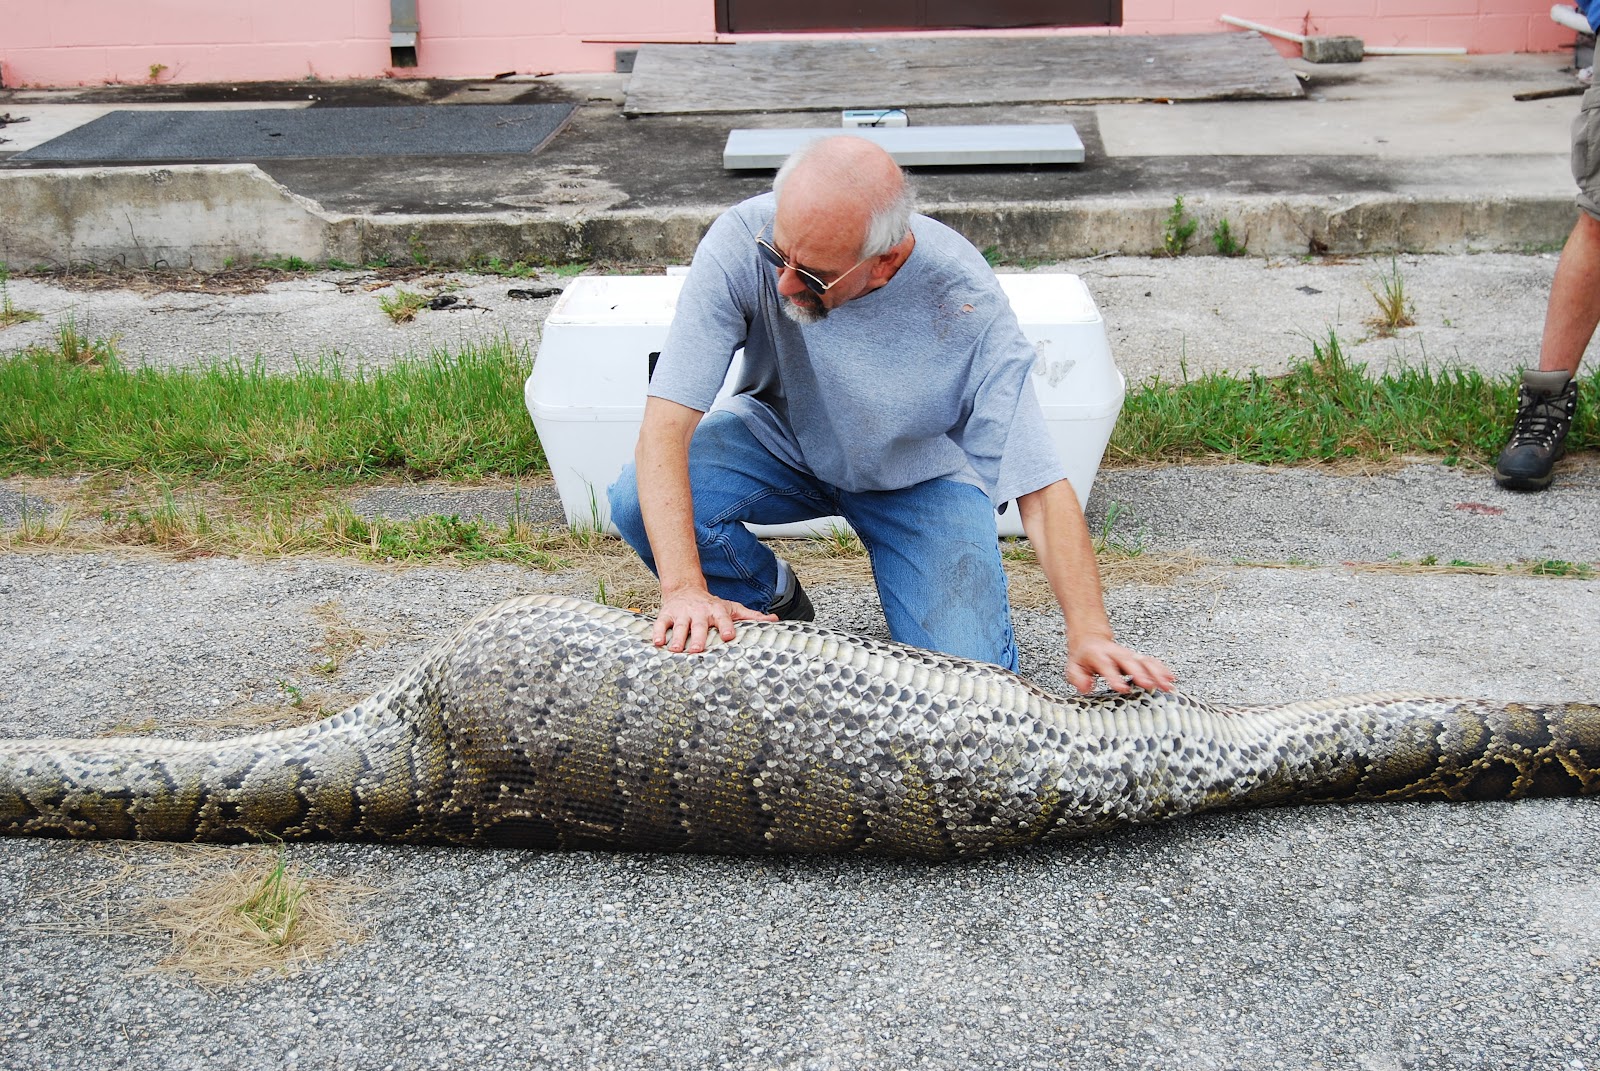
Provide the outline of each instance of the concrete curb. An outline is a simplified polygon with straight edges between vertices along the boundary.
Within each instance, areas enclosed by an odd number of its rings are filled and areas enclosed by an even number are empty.
[[[662,210],[551,213],[509,212],[442,215],[351,215],[332,213],[249,164],[0,171],[0,261],[17,266],[89,263],[213,270],[267,256],[296,256],[312,262],[404,263],[423,257],[435,264],[466,264],[485,258],[533,261],[611,260],[624,262],[686,260],[722,205]],[[1224,219],[1252,253],[1265,255],[1494,252],[1560,247],[1572,223],[1571,197],[1384,194],[1325,196],[1198,196],[1185,205],[1198,224],[1189,252],[1211,253],[1211,231]],[[1112,252],[1139,255],[1161,250],[1173,203],[1171,197],[1131,196],[1007,203],[928,204],[925,211],[957,228],[981,248],[993,247],[1006,257],[1057,260]]]
[[[0,259],[13,266],[119,263],[129,267],[169,267],[222,268],[227,261],[280,253],[320,260],[335,255],[332,238],[337,224],[317,204],[293,193],[252,165],[188,166],[0,171]]]

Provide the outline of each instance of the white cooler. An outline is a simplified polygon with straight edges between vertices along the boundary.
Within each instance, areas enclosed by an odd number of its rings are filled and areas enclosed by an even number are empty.
[[[545,322],[538,354],[525,388],[525,401],[549,461],[568,523],[611,531],[606,490],[632,457],[642,417],[650,368],[666,337],[684,276],[580,276],[567,286]],[[1112,359],[1101,314],[1082,280],[1073,274],[999,275],[1025,334],[1038,351],[1033,383],[1047,424],[1079,500],[1085,503],[1124,398],[1124,380]],[[837,517],[795,525],[751,527],[763,537],[821,534],[845,524]],[[1014,503],[996,518],[1001,535],[1022,535]],[[743,353],[736,354],[731,379]]]

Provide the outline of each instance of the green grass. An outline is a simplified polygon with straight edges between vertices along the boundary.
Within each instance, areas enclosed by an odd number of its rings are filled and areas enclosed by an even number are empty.
[[[1312,345],[1313,355],[1280,376],[1211,374],[1184,382],[1150,381],[1129,391],[1109,448],[1112,461],[1163,462],[1220,457],[1255,463],[1294,463],[1356,458],[1380,460],[1404,454],[1432,454],[1451,460],[1463,457],[1492,458],[1504,443],[1515,408],[1515,386],[1512,376],[1489,377],[1476,370],[1409,368],[1369,378],[1364,365],[1348,362],[1335,335]],[[1582,400],[1568,441],[1569,449],[1594,448],[1600,441],[1600,378],[1591,375],[1580,382]]]
[[[378,302],[383,312],[395,323],[404,323],[412,321],[420,310],[428,305],[431,299],[428,295],[416,292],[408,291],[401,287],[395,287],[393,294],[379,295]]]
[[[331,361],[306,361],[286,375],[235,362],[188,370],[127,367],[108,340],[89,338],[69,324],[58,329],[56,341],[0,362],[0,475],[120,474],[147,485],[208,483],[269,510],[288,500],[318,510],[317,496],[339,488],[402,478],[460,480],[512,478],[545,471],[544,457],[522,401],[530,354],[506,341],[403,361],[387,368],[346,370]],[[1515,379],[1468,370],[1401,369],[1375,378],[1346,358],[1336,335],[1312,344],[1312,355],[1278,376],[1212,374],[1176,382],[1154,379],[1129,390],[1107,455],[1111,462],[1172,462],[1213,458],[1289,464],[1356,458],[1379,461],[1406,454],[1487,460],[1502,446],[1515,406]],[[374,556],[406,559],[434,553],[505,558],[535,552],[519,539],[451,518],[403,524],[330,516],[318,519],[316,541],[365,546]],[[1580,380],[1581,403],[1568,441],[1571,450],[1600,446],[1600,374]],[[116,524],[205,535],[205,518],[173,515],[171,502],[119,514]],[[295,545],[311,537],[283,530],[280,541]]]
[[[71,354],[101,352],[99,364],[70,359],[63,347],[34,349],[0,362],[0,395],[10,402],[0,410],[0,475],[119,471],[260,485],[313,483],[330,486],[397,475],[452,479],[515,476],[544,468],[544,460],[521,396],[531,357],[506,341],[401,362],[384,369],[343,370],[333,361],[305,362],[290,374],[270,374],[258,364],[222,363],[194,371],[127,367],[99,346],[72,335]]]

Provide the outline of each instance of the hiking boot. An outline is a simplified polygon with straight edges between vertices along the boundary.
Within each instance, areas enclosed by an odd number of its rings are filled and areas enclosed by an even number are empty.
[[[1519,394],[1518,410],[1510,440],[1500,455],[1495,470],[1495,480],[1503,488],[1522,491],[1541,491],[1552,482],[1552,467],[1564,454],[1564,444],[1576,409],[1577,383],[1567,372],[1523,371]]]
[[[815,620],[815,613],[813,605],[803,590],[797,577],[787,563],[779,558],[779,578],[780,594],[768,608],[768,612],[776,615],[780,620],[791,621],[811,622]]]

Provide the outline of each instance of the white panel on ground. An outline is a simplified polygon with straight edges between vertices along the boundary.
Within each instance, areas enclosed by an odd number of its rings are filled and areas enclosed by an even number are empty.
[[[961,166],[1082,163],[1085,155],[1083,142],[1072,124],[1001,124],[899,127],[736,129],[730,131],[724,152],[725,169],[776,169],[791,152],[818,138],[842,134],[866,138],[883,147],[901,166]]]

